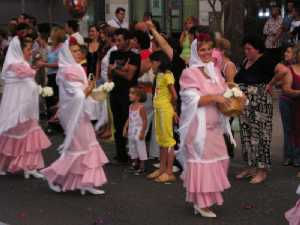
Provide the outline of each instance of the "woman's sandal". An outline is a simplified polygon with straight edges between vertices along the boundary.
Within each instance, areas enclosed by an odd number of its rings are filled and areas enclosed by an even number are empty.
[[[154,180],[156,181],[154,182],[161,183],[169,183],[174,182],[176,181],[176,177],[174,175],[170,175],[166,173],[164,173],[162,174]]]
[[[267,178],[267,174],[265,172],[264,174],[259,176],[257,175],[251,179],[250,184],[259,184],[264,182]]]
[[[158,169],[159,170],[156,170],[147,176],[148,179],[155,179],[161,175],[162,174],[164,173]]]
[[[244,171],[240,173],[237,175],[236,174],[236,179],[240,180],[246,178],[248,178],[252,176],[248,170],[246,171]]]
[[[253,170],[249,169],[247,170],[246,170],[242,172],[237,175],[236,174],[236,179],[241,180],[241,179],[255,177],[256,175],[256,171],[251,171]]]

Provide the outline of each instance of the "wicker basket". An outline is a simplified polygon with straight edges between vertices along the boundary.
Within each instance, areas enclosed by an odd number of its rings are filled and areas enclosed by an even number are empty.
[[[107,92],[103,91],[92,91],[91,96],[95,101],[99,101],[99,102],[103,101],[107,99],[107,94],[108,96]]]
[[[245,107],[245,102],[244,98],[237,97],[233,97],[228,100],[230,100],[230,104],[229,107],[225,107],[224,105],[218,105],[219,110],[226,116],[231,117],[239,116],[243,111]],[[228,83],[228,86],[229,88],[238,87],[238,85],[234,83]]]

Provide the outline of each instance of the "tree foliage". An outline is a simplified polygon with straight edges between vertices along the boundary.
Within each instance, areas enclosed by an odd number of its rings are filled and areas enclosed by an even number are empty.
[[[208,0],[208,2],[212,10],[213,15],[217,25],[217,31],[224,33],[223,27],[222,24],[224,12],[225,7],[229,4],[230,0]],[[220,4],[220,10],[217,10],[217,5],[218,1]]]

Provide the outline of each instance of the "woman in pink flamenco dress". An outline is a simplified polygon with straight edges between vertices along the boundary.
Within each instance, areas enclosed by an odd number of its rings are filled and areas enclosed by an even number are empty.
[[[89,117],[84,108],[87,92],[90,90],[86,74],[84,70],[79,63],[81,59],[81,53],[80,48],[76,41],[71,38],[65,42],[59,54],[59,69],[57,77],[57,81],[59,88],[59,105],[58,116],[65,133],[65,140],[61,147],[61,154],[60,158],[47,168],[41,171],[46,178],[50,188],[54,191],[59,192],[64,191],[80,190],[83,195],[87,192],[97,195],[106,193],[96,188],[107,182],[106,176],[102,167],[108,162],[107,158],[99,144],[96,138],[94,130]]]
[[[44,162],[42,154],[42,150],[48,148],[51,144],[48,138],[39,125],[39,98],[38,87],[34,79],[36,71],[32,69],[28,62],[31,58],[32,46],[32,42],[25,39],[21,42],[18,37],[14,37],[10,44],[2,70],[2,78],[4,81],[4,90],[1,102],[0,111],[0,174],[5,176],[6,172],[15,173],[23,170],[26,180],[32,176],[36,178],[44,178],[37,170],[44,167]]]
[[[300,225],[300,198],[296,203],[296,205],[285,213],[285,218],[288,220],[289,224],[290,225]],[[299,196],[300,194],[300,185],[299,185],[296,192]]]
[[[212,61],[212,50],[213,44],[209,35],[202,32],[192,44],[190,63],[190,67],[184,70],[180,80],[182,104],[182,109],[179,132],[180,132],[181,145],[177,157],[183,165],[184,169],[182,176],[186,190],[186,201],[194,204],[194,210],[195,214],[200,214],[204,217],[215,218],[216,214],[209,208],[216,204],[220,205],[224,204],[221,192],[231,187],[227,177],[227,172],[229,165],[229,158],[223,136],[224,132],[227,132],[231,138],[232,143],[235,143],[230,130],[229,120],[222,115],[217,108],[217,104],[228,104],[227,100],[223,96],[227,86],[219,70]]]

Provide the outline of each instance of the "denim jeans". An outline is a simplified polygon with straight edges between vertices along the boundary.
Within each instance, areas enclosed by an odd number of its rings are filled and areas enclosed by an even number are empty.
[[[279,107],[281,115],[284,137],[284,158],[285,160],[290,159],[294,161],[294,163],[300,163],[300,149],[296,149],[291,142],[292,129],[293,119],[293,102],[285,97],[280,97],[279,103]]]

